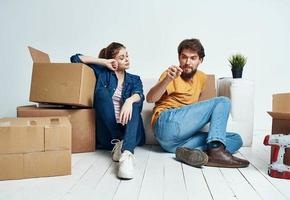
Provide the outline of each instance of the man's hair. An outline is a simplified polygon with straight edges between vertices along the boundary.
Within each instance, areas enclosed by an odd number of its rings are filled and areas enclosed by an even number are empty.
[[[191,39],[186,39],[181,42],[178,47],[178,56],[180,56],[181,52],[185,49],[189,49],[198,54],[199,58],[204,58],[205,56],[204,49],[200,41],[200,40],[193,38]]]
[[[109,59],[115,58],[115,56],[119,53],[120,49],[125,48],[125,46],[123,44],[115,42],[113,42],[110,44],[105,48],[103,48],[100,52],[98,57],[100,58]]]

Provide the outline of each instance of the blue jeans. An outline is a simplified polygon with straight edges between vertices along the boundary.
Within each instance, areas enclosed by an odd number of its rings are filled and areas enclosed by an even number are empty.
[[[154,130],[156,139],[164,150],[174,153],[177,147],[185,147],[206,150],[208,142],[216,141],[220,141],[230,153],[236,152],[242,145],[242,139],[237,133],[227,132],[226,131],[227,122],[230,110],[230,100],[226,97],[217,97],[212,99],[184,106],[179,108],[167,109],[161,113],[155,125]],[[208,122],[210,123],[209,132],[201,132],[200,129],[204,127]]]
[[[145,132],[140,112],[141,111],[140,107],[141,105],[137,103],[133,103],[133,107],[131,120],[124,126],[121,124],[117,124],[116,122],[114,110],[111,112],[102,112],[102,114],[96,112],[96,118],[101,117],[105,119],[102,124],[96,124],[102,127],[103,132],[97,132],[97,148],[112,150],[114,146],[111,142],[111,140],[116,139],[123,140],[122,150],[127,150],[133,153],[136,146],[142,146],[145,142]]]

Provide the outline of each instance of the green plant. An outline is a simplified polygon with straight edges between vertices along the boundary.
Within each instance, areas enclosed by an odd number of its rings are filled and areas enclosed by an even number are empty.
[[[247,61],[247,58],[241,54],[235,54],[231,56],[231,58],[230,56],[228,60],[230,63],[230,65],[232,69],[243,69],[243,68],[245,65]]]

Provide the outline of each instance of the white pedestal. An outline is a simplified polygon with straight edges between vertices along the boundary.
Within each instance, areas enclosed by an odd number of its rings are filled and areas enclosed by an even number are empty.
[[[250,80],[242,79],[236,79],[225,77],[227,78],[220,78],[217,83],[218,89],[218,96],[226,96],[230,98],[232,104],[230,117],[228,122],[227,131],[234,132],[240,134],[243,140],[243,146],[251,146],[252,142],[253,134],[254,108],[254,82]]]

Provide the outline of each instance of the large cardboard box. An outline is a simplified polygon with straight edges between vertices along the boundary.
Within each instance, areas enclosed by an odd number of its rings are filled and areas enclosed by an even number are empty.
[[[60,151],[53,151],[33,152],[29,153],[7,154],[0,154],[0,180],[29,178],[50,176],[67,175],[71,175],[71,154],[70,150],[62,150]]]
[[[290,134],[290,93],[281,93],[279,94],[275,94],[273,95],[272,104],[272,112],[267,112],[271,115],[272,119],[272,134]],[[284,159],[284,163],[290,166],[290,149],[286,149]],[[271,162],[272,164],[272,155],[271,154]],[[273,147],[271,153],[272,154],[273,153]]]
[[[0,180],[28,178],[44,176],[66,175],[71,174],[71,125],[69,119],[66,117],[43,117],[41,118],[4,118],[0,119]]]
[[[29,106],[21,106],[17,108],[17,117],[42,117],[63,116],[67,116],[71,122],[72,128],[72,153],[91,152],[95,151],[96,138],[95,127],[95,113],[94,109],[88,108],[76,108],[54,107],[37,107],[38,106],[34,105]]]
[[[87,65],[74,63],[50,63],[49,55],[31,47],[28,47],[33,60],[33,69],[31,82],[30,95],[30,101],[35,102],[73,105],[87,107],[92,107],[93,103],[95,85],[96,79],[93,70],[89,67]]]

